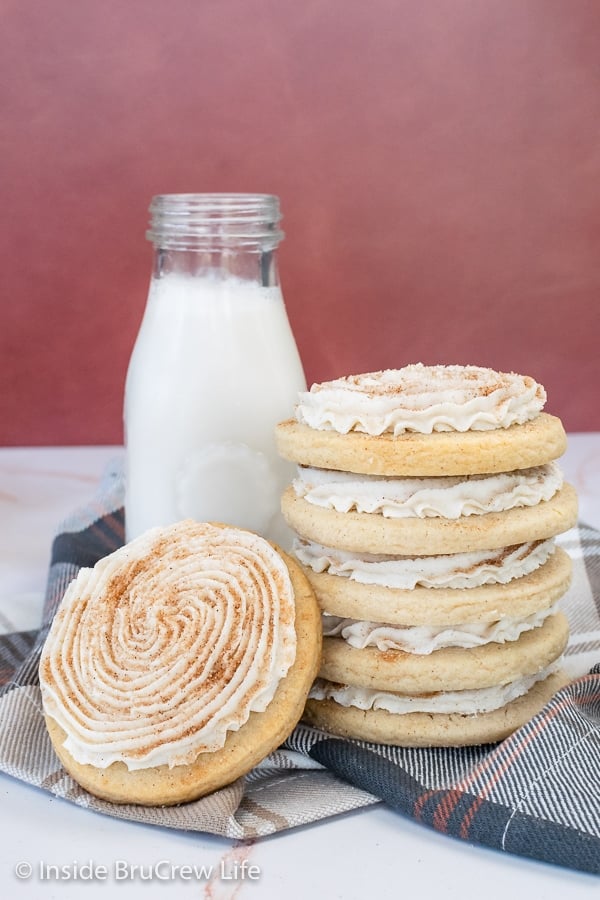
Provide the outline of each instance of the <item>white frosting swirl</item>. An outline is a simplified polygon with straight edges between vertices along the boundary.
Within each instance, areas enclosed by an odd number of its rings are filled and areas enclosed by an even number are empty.
[[[382,651],[393,649],[421,655],[427,655],[437,650],[449,647],[471,648],[489,643],[503,643],[517,640],[522,633],[541,626],[547,618],[558,611],[555,605],[522,618],[504,617],[499,621],[488,623],[472,623],[441,627],[411,626],[402,626],[343,618],[325,613],[322,614],[323,632],[324,637],[339,637],[355,648],[375,647]]]
[[[553,539],[525,543],[495,550],[476,551],[436,556],[410,557],[364,554],[360,557],[345,551],[331,548],[303,539],[296,539],[294,543],[294,553],[301,563],[317,573],[323,572],[348,578],[362,584],[370,584],[388,588],[409,590],[419,586],[434,588],[455,588],[459,589],[499,583],[504,584],[536,570],[554,553],[555,545]]]
[[[426,713],[458,714],[469,715],[486,713],[502,707],[526,693],[537,682],[545,679],[560,668],[561,660],[557,660],[548,667],[535,675],[525,676],[507,684],[481,689],[443,692],[423,695],[406,695],[333,683],[322,679],[317,679],[312,688],[309,697],[318,700],[330,699],[345,707],[355,707],[362,710],[385,710],[393,714]]]
[[[388,370],[346,377],[313,385],[309,392],[301,392],[296,410],[296,420],[316,429],[333,430],[345,434],[353,430],[376,436],[388,432],[398,435],[407,432],[431,433],[437,431],[491,430],[525,422],[536,417],[544,406],[546,395],[544,388],[529,376],[497,372],[487,368],[472,366],[425,366],[419,363],[397,370]]]
[[[344,513],[352,511],[382,515],[387,518],[414,518],[443,517],[449,519],[505,511],[516,507],[533,506],[552,497],[563,485],[563,476],[558,464],[552,463],[518,471],[490,475],[415,477],[388,477],[365,475],[300,466],[293,484],[296,495],[310,504]]]
[[[222,748],[228,732],[240,729],[252,711],[264,711],[294,660],[296,649],[293,589],[284,559],[263,539],[249,532],[187,521],[162,529],[152,529],[98,563],[93,569],[83,569],[68,588],[51,627],[41,658],[40,681],[45,712],[67,732],[65,747],[77,761],[103,768],[120,759],[131,770],[166,764],[170,767],[192,763],[200,752]]]

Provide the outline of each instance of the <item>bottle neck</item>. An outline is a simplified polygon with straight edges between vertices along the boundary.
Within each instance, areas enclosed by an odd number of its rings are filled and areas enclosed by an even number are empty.
[[[253,282],[266,287],[279,286],[277,255],[275,250],[255,251],[234,248],[205,250],[178,250],[156,247],[154,257],[153,278],[161,278],[171,274],[176,274],[204,278],[221,279],[234,278]]]
[[[176,194],[155,196],[150,206],[151,219],[147,237],[155,246],[154,277],[160,278],[170,273],[227,278],[232,277],[253,281],[265,286],[278,285],[276,249],[284,233],[279,229],[280,214],[278,197],[270,195],[244,194]]]

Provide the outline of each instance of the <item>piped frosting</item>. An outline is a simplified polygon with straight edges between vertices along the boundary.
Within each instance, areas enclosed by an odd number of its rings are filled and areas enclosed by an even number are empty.
[[[299,467],[293,485],[296,495],[312,505],[345,513],[353,511],[371,514],[380,514],[387,518],[418,518],[441,517],[454,520],[464,516],[501,512],[518,507],[533,506],[554,496],[563,485],[563,476],[558,464],[552,463],[522,470],[491,475],[416,477],[386,477],[365,475],[308,467]]]
[[[294,596],[288,570],[281,556],[265,540],[249,532],[186,521],[164,529],[152,529],[88,569],[82,569],[67,590],[52,625],[40,661],[40,680],[44,709],[66,732],[65,747],[78,762],[102,768],[121,760],[131,770],[166,764],[170,767],[192,763],[200,752],[217,750],[224,745],[228,732],[239,730],[253,711],[264,712],[295,659]]]
[[[409,590],[418,586],[432,588],[467,588],[490,584],[506,584],[516,578],[526,575],[540,567],[554,553],[555,545],[552,539],[524,543],[494,550],[475,551],[451,554],[414,557],[367,554],[358,555],[299,538],[294,541],[294,553],[301,563],[317,573],[325,573],[351,579],[357,583],[377,585],[382,587]]]
[[[311,390],[300,394],[295,413],[298,421],[316,429],[333,430],[344,434],[354,431],[375,435],[390,433],[397,435],[407,432],[430,433],[440,431],[492,430],[526,422],[536,417],[544,406],[546,395],[544,388],[531,377],[474,366],[428,366],[418,363],[401,368],[345,377],[312,385]]]

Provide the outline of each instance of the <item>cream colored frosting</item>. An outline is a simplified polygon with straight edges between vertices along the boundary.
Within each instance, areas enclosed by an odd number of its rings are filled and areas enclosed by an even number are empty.
[[[417,363],[398,370],[388,370],[346,377],[313,385],[309,391],[300,393],[296,413],[297,420],[315,429],[334,430],[344,434],[354,430],[376,436],[389,431],[395,435],[408,431],[428,434],[435,431],[491,430],[525,422],[536,417],[544,406],[546,395],[544,388],[529,376],[496,372],[491,369],[473,366],[427,366]]]
[[[380,514],[387,518],[440,517],[455,519],[464,516],[501,512],[518,507],[533,506],[552,497],[563,485],[563,476],[558,464],[552,463],[522,470],[492,475],[417,477],[387,477],[364,475],[300,466],[293,484],[296,495],[313,505],[341,512],[357,511],[361,513]]]
[[[327,547],[304,539],[296,539],[294,543],[294,553],[301,563],[317,573],[323,572],[349,578],[359,583],[398,589],[412,589],[418,586],[437,588],[455,588],[459,589],[497,583],[504,584],[536,570],[551,556],[555,548],[554,540],[530,542],[499,549],[423,557],[404,557],[369,554],[360,556],[344,551]]]
[[[83,569],[68,588],[50,630],[39,667],[44,711],[66,731],[65,747],[78,762],[102,768],[121,760],[132,770],[166,764],[171,767],[191,763],[200,752],[222,748],[228,732],[240,729],[252,711],[264,711],[294,660],[296,651],[293,587],[284,560],[265,540],[249,532],[186,521],[164,529],[150,530],[89,569]]]
[[[319,679],[313,684],[309,697],[317,700],[330,699],[345,707],[355,707],[362,710],[385,710],[393,714],[426,713],[460,714],[471,715],[489,712],[502,707],[526,693],[536,682],[541,681],[560,668],[561,659],[535,675],[525,676],[509,683],[482,689],[443,692],[423,695],[406,695],[370,689],[338,684]]]
[[[556,605],[522,618],[505,617],[498,621],[490,623],[471,623],[445,627],[403,626],[344,618],[324,613],[322,617],[323,635],[327,637],[339,637],[355,648],[375,647],[382,651],[393,649],[421,655],[427,655],[437,650],[449,647],[471,648],[489,643],[503,643],[517,640],[522,633],[541,626],[548,617],[558,611]]]

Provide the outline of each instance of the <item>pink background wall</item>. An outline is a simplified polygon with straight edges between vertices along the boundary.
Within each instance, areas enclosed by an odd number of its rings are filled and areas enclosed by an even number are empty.
[[[99,2],[4,0],[0,4],[1,163],[0,444],[112,443],[121,441],[121,403],[127,362],[145,303],[152,251],[144,238],[149,200],[155,193],[187,191],[260,191],[280,194],[287,237],[280,253],[284,292],[309,381],[416,361],[476,363],[533,374],[548,387],[550,410],[563,417],[568,430],[600,430],[598,341],[600,274],[600,4],[594,0],[269,0],[103,0]]]

